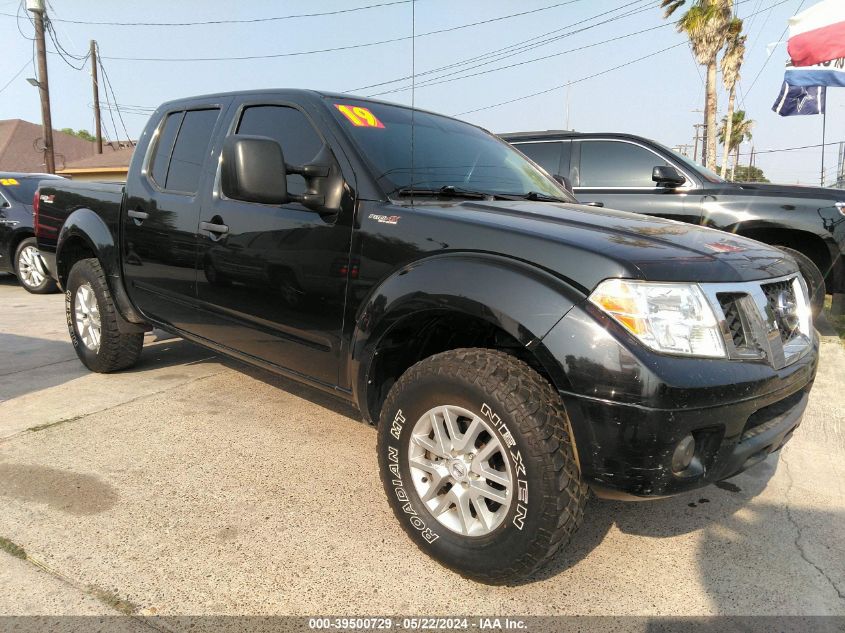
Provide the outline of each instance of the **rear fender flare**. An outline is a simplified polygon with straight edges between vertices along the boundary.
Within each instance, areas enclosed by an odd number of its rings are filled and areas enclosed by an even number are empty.
[[[63,248],[72,240],[81,239],[98,260],[106,275],[106,279],[120,317],[118,324],[121,332],[132,333],[147,330],[144,320],[134,307],[124,289],[119,262],[119,255],[112,231],[99,215],[90,209],[80,208],[70,214],[63,225],[58,236],[56,250],[57,276],[62,276],[59,271],[63,270],[62,259]],[[60,279],[63,286],[65,279]],[[69,273],[69,268],[65,274]]]

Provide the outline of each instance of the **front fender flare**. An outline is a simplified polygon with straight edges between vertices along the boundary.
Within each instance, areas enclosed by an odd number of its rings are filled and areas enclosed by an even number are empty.
[[[375,354],[384,336],[403,321],[422,311],[456,312],[482,319],[502,329],[523,345],[533,350],[542,347],[541,340],[570,309],[584,298],[583,293],[548,272],[519,260],[481,253],[462,253],[438,255],[415,262],[397,271],[380,284],[358,310],[352,339],[349,378],[355,400],[366,416],[367,410],[367,388]],[[560,373],[547,368],[553,376]]]

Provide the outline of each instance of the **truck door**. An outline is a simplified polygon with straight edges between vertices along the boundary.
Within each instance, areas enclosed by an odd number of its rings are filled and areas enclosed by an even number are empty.
[[[197,227],[201,206],[200,183],[210,152],[211,140],[220,115],[219,106],[170,112],[165,115],[151,142],[152,147],[141,170],[135,170],[127,183],[123,225],[123,267],[127,290],[136,306],[150,318],[190,332],[194,331],[196,292]]]
[[[351,219],[341,214],[327,218],[294,202],[280,206],[239,201],[226,198],[219,190],[219,177],[212,195],[203,208],[200,217],[197,285],[201,319],[198,334],[235,350],[332,386],[337,384],[347,278],[358,273],[350,265]],[[323,139],[304,112],[291,105],[264,103],[243,104],[228,127],[232,133],[270,137],[281,143],[286,163],[299,166],[311,162],[325,144]],[[305,191],[305,182],[300,175],[288,175],[288,191],[296,195]]]
[[[688,194],[696,185],[688,173],[653,150],[637,143],[618,139],[585,139],[575,142],[572,173],[574,193],[579,201],[609,208],[662,217],[697,224],[700,216],[700,207],[697,200],[688,200]],[[658,187],[652,180],[652,171],[655,166],[670,164],[687,176],[688,183],[678,188]]]

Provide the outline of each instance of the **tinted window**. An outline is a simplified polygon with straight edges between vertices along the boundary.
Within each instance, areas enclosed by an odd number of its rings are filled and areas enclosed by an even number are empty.
[[[156,145],[156,149],[151,164],[150,174],[152,178],[159,186],[163,188],[166,181],[167,172],[170,156],[184,113],[182,112],[176,112],[168,115],[164,125],[161,129]]]
[[[651,178],[653,167],[668,164],[654,153],[642,147],[628,143],[612,141],[581,141],[580,177],[579,187],[654,187],[655,185]]]
[[[172,154],[165,186],[167,190],[191,193],[195,193],[198,189],[202,167],[207,156],[212,133],[218,114],[218,109],[190,111],[186,112]]]
[[[245,109],[237,130],[238,134],[270,137],[279,142],[282,147],[286,163],[299,166],[310,163],[323,146],[323,142],[304,114],[295,108],[280,106],[256,106]],[[288,175],[287,180],[288,191],[293,194],[302,194],[307,189],[304,177],[297,175]]]
[[[516,148],[541,166],[551,175],[561,174],[560,166],[561,152],[561,142],[531,142],[527,143],[516,144]]]
[[[19,184],[13,185],[9,185],[2,188],[3,194],[20,203],[31,205],[33,200],[34,194],[42,178],[13,178]]]
[[[446,185],[483,192],[522,195],[535,192],[564,199],[568,195],[553,181],[504,141],[472,125],[435,114],[377,102],[345,100],[339,103],[330,102],[328,107],[370,165],[378,181],[388,195],[409,195],[402,189],[415,188],[438,190]]]

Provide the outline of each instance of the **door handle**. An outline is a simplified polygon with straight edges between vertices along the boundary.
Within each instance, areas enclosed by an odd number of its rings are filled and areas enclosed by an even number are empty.
[[[605,206],[603,202],[588,202],[587,201],[586,206],[599,207],[601,207],[600,208]]]
[[[229,229],[228,225],[222,224],[218,224],[206,222],[202,221],[199,225],[200,230],[206,231],[210,233],[220,234],[220,235],[228,233]]]
[[[128,210],[128,216],[133,219],[136,225],[139,225],[150,216],[148,213],[141,210]]]

